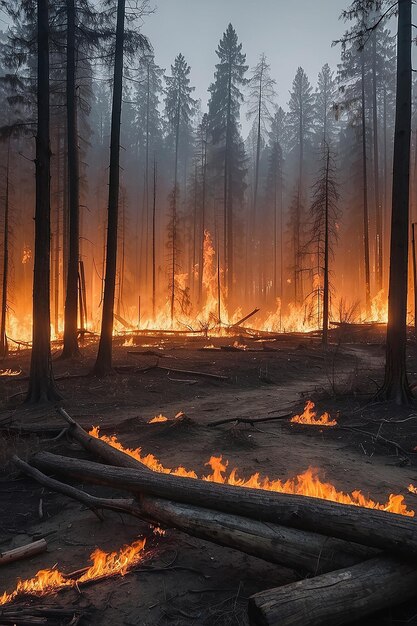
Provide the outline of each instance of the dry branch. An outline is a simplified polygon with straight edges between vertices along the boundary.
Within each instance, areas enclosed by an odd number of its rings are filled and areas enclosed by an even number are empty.
[[[285,414],[258,418],[228,418],[207,423],[206,426],[213,427],[218,426],[229,423],[244,423],[252,425],[252,426],[256,423],[260,423],[278,420],[288,419],[288,418],[292,417],[293,413],[289,413]]]
[[[90,482],[109,486],[124,490],[156,496],[180,502],[245,516],[255,519],[315,532],[378,548],[408,557],[417,556],[417,522],[412,518],[383,511],[335,503],[311,497],[280,493],[216,483],[154,472],[143,466],[132,469],[113,467],[42,452],[33,456],[33,464],[38,468],[52,472],[56,472]]]
[[[415,597],[417,582],[417,566],[388,558],[377,557],[354,566],[259,593],[249,599],[249,611],[250,623],[254,626],[322,626],[337,626],[357,620],[376,611]]]
[[[172,368],[166,366],[162,366],[158,364],[156,367],[158,369],[173,373],[186,374],[184,375],[197,376],[211,378],[217,380],[229,380],[229,377],[222,375],[198,371],[192,371],[180,369]]]
[[[16,561],[26,559],[41,553],[45,552],[47,549],[47,543],[45,539],[41,539],[25,545],[14,549],[0,553],[0,566]]]
[[[15,455],[13,455],[13,462],[21,471],[49,489],[65,495],[82,503],[88,508],[102,521],[103,517],[100,511],[106,509],[118,512],[127,513],[136,517],[142,517],[137,507],[132,499],[111,499],[95,497],[76,488],[56,480],[47,476]],[[0,565],[1,563],[1,555],[0,557]]]

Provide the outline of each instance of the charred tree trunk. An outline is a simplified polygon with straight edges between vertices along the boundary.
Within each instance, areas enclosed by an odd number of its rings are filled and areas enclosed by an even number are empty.
[[[361,55],[361,114],[362,136],[362,160],[363,194],[363,231],[364,253],[365,287],[365,298],[366,314],[370,315],[370,266],[369,243],[369,230],[368,199],[367,160],[366,137],[365,83],[365,64],[364,51],[362,48]]]
[[[7,313],[8,291],[9,263],[9,197],[10,151],[10,139],[9,137],[8,146],[6,172],[6,184],[5,197],[4,220],[3,247],[2,287],[1,315],[0,324],[0,357],[5,358],[8,354],[8,344],[6,330]]]
[[[113,90],[110,153],[108,212],[105,281],[101,330],[98,354],[94,369],[94,374],[103,375],[112,372],[112,341],[117,258],[118,217],[120,166],[120,133],[123,83],[123,54],[125,11],[125,0],[118,0],[117,11],[116,39]]]
[[[411,54],[411,8],[412,4],[411,0],[399,0],[398,5],[397,68],[396,112],[395,121],[393,173],[391,232],[390,265],[388,305],[388,324],[387,329],[385,375],[383,386],[379,395],[382,399],[395,400],[397,404],[404,404],[411,401],[412,393],[407,379],[406,368],[407,289],[408,285],[408,253],[409,207],[410,147],[411,123],[411,93],[412,77]]]
[[[50,136],[49,69],[49,0],[37,0],[37,125],[36,148],[36,197],[35,220],[35,245],[33,291],[33,338],[28,393],[25,402],[36,403],[60,399],[53,376],[50,346],[50,194]]]
[[[382,240],[382,221],[379,182],[379,156],[378,133],[377,87],[376,54],[376,42],[377,32],[375,29],[372,35],[372,97],[373,101],[372,105],[373,117],[373,156],[374,178],[375,205],[376,225],[376,253],[375,257],[376,273],[376,284],[378,292],[383,288],[383,263]]]
[[[78,307],[78,276],[79,254],[79,161],[77,123],[76,63],[76,15],[75,0],[67,0],[67,53],[66,84],[67,128],[68,154],[69,230],[69,254],[67,274],[64,319],[64,343],[61,358],[71,358],[79,355],[77,327]]]
[[[155,319],[156,307],[156,204],[157,182],[157,165],[154,157],[153,180],[153,197],[152,220],[152,309],[153,319]]]
[[[325,195],[325,213],[324,236],[324,265],[323,288],[323,309],[322,332],[322,344],[327,346],[328,340],[329,312],[329,295],[330,297],[329,288],[329,176],[330,154],[329,148],[327,145],[326,164]]]

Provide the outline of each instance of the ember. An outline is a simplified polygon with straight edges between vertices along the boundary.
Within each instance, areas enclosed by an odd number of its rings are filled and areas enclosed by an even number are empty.
[[[307,425],[320,426],[332,427],[337,425],[337,420],[331,420],[329,414],[326,412],[322,414],[319,418],[315,417],[318,415],[314,409],[315,405],[310,399],[305,405],[304,412],[300,415],[296,415],[290,419],[291,422],[296,423]]]
[[[408,509],[403,496],[399,494],[390,494],[386,503],[380,503],[364,496],[359,489],[349,494],[337,490],[335,486],[328,482],[324,482],[319,478],[317,469],[311,468],[291,479],[284,481],[277,479],[271,479],[266,476],[262,477],[258,472],[245,479],[239,477],[237,467],[227,474],[228,461],[212,455],[206,465],[211,468],[212,473],[202,477],[203,480],[218,483],[244,487],[261,489],[283,493],[308,496],[327,500],[343,504],[365,507],[365,508],[382,510],[411,517],[415,515],[414,510]],[[126,448],[119,442],[115,435],[110,437],[99,434],[99,427],[95,426],[90,430],[89,434],[128,454],[145,465],[150,469],[158,472],[196,479],[198,475],[194,470],[188,470],[181,466],[174,469],[164,467],[158,459],[152,454],[142,455],[141,448],[132,449]]]
[[[27,595],[43,596],[48,594],[57,592],[65,588],[73,588],[80,584],[109,577],[118,574],[124,576],[128,570],[142,561],[146,539],[140,539],[135,542],[122,548],[117,552],[106,553],[98,548],[89,556],[93,563],[89,568],[77,577],[73,578],[68,576],[53,568],[38,571],[33,578],[25,580],[18,580],[15,590],[9,593],[5,592],[0,597],[0,606],[11,602],[20,596]]]

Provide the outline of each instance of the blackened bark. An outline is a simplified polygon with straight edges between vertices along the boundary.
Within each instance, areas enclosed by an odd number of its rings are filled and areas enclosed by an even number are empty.
[[[111,129],[109,182],[108,215],[105,280],[101,331],[98,354],[94,369],[95,375],[103,375],[112,372],[112,341],[117,254],[118,209],[119,199],[120,130],[122,101],[123,73],[123,55],[125,8],[125,0],[118,0],[116,34],[114,77],[112,110]]]
[[[68,154],[68,181],[69,203],[69,254],[66,287],[64,341],[62,358],[71,358],[79,355],[78,339],[77,335],[78,291],[79,236],[79,161],[77,127],[76,63],[76,45],[75,41],[76,15],[75,0],[67,0],[67,58],[66,81],[67,128]]]
[[[406,367],[406,343],[408,264],[409,195],[411,116],[411,95],[412,77],[411,54],[411,18],[412,0],[399,0],[398,5],[397,72],[396,109],[394,143],[392,203],[390,263],[386,349],[385,378],[379,397],[386,400],[395,400],[397,404],[405,404],[411,402],[412,394],[407,378]]]
[[[33,336],[29,383],[29,387],[26,402],[42,402],[60,399],[53,376],[50,346],[50,142],[49,138],[50,126],[49,83],[49,0],[37,0],[37,111],[36,162],[36,191],[34,276],[33,287]]]

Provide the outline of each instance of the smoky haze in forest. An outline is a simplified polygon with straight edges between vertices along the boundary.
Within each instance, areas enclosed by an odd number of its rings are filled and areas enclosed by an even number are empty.
[[[218,332],[249,318],[257,332],[312,331],[322,327],[324,342],[330,322],[386,320],[396,92],[396,22],[392,6],[386,14],[386,3],[356,0],[351,11],[346,0],[297,1],[251,0],[163,0],[155,1],[43,0],[45,29],[50,31],[50,68],[43,67],[44,91],[38,89],[36,69],[38,61],[36,12],[29,11],[31,0],[16,14],[12,0],[6,14],[9,30],[0,40],[0,70],[7,79],[0,94],[0,124],[31,129],[26,135],[17,130],[10,143],[10,160],[0,151],[5,174],[0,192],[8,201],[0,209],[0,256],[3,298],[0,319],[0,353],[8,335],[30,341],[32,326],[31,299],[36,242],[33,227],[37,180],[34,175],[36,121],[40,119],[39,96],[49,89],[51,110],[49,134],[43,141],[51,146],[51,207],[50,292],[52,332],[59,341],[64,332],[64,356],[78,355],[78,329],[100,334],[100,374],[111,367],[112,332],[122,334],[133,328],[184,332],[184,328]],[[144,45],[143,34],[150,39],[151,49]],[[346,36],[344,46],[331,44]],[[45,250],[50,235],[44,232]],[[246,316],[256,308],[256,318]]]
[[[332,41],[338,39],[346,29],[346,24],[340,19],[341,11],[347,7],[345,0],[303,0],[287,3],[282,0],[263,0],[259,3],[252,0],[168,0],[158,0],[155,4],[155,13],[146,19],[143,30],[154,46],[156,62],[168,71],[173,60],[178,52],[182,52],[191,67],[191,80],[196,89],[195,96],[205,105],[209,96],[207,88],[213,79],[214,66],[217,61],[213,41],[219,40],[229,21],[233,24],[243,44],[249,66],[254,66],[258,61],[260,53],[264,52],[271,66],[271,73],[277,81],[277,101],[284,108],[289,100],[289,93],[297,67],[302,66],[313,83],[326,61],[334,70],[340,61],[340,46],[332,47]],[[247,124],[245,116],[242,116],[242,125]]]

